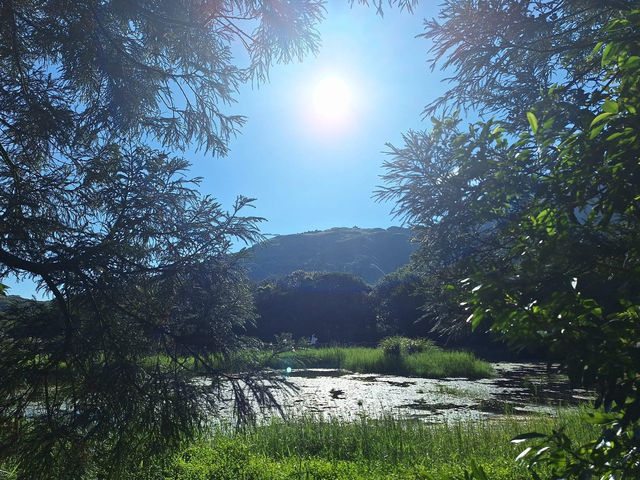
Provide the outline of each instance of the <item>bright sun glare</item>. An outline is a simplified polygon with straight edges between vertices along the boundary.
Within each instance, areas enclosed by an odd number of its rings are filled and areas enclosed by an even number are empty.
[[[345,122],[350,114],[352,109],[353,97],[351,90],[345,81],[338,77],[334,76],[324,78],[317,83],[313,91],[313,108],[318,119],[324,123],[331,124],[341,124]]]

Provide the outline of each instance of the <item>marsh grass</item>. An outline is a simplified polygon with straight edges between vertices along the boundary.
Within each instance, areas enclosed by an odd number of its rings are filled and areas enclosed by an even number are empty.
[[[445,385],[436,385],[438,393],[445,395],[449,395],[457,397],[466,398],[475,398],[479,395],[471,391],[453,386]],[[423,392],[417,392],[420,393],[425,393]]]
[[[585,442],[595,437],[597,433],[594,427],[585,423],[576,411],[560,413],[558,417],[512,418],[477,422],[432,424],[389,417],[378,419],[362,417],[356,422],[345,424],[336,419],[299,418],[289,422],[275,420],[268,425],[236,431],[229,429],[219,429],[190,447],[174,462],[168,477],[179,480],[209,479],[213,480],[240,479],[270,480],[275,479],[322,479],[345,480],[376,479],[442,479],[461,474],[474,463],[481,465],[493,480],[521,478],[529,477],[524,466],[513,460],[524,447],[510,443],[510,439],[519,434],[530,431],[547,432],[562,427],[573,440]]]
[[[410,348],[403,348],[397,353],[390,353],[382,348],[344,347],[306,348],[278,353],[259,350],[239,352],[228,357],[207,357],[208,364],[217,369],[230,372],[253,370],[267,366],[275,369],[298,368],[315,368],[340,369],[360,373],[387,374],[430,378],[465,377],[470,379],[489,378],[495,376],[491,363],[480,360],[471,353],[458,351],[445,351],[431,343],[397,337],[404,342],[411,340]],[[204,373],[205,369],[190,356],[177,360],[182,370],[193,374]],[[149,367],[171,368],[176,367],[167,356],[157,355],[144,360]]]
[[[323,368],[342,369],[360,373],[370,373],[415,376],[432,378],[463,377],[473,379],[493,377],[494,373],[490,364],[477,358],[472,354],[467,352],[445,351],[435,347],[416,353],[401,353],[397,355],[387,355],[381,349],[354,347],[331,347],[318,349],[307,349],[284,353],[271,361],[270,366],[274,368]]]

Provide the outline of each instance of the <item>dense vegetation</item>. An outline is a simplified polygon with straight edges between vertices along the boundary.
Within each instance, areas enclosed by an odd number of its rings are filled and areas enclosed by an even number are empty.
[[[605,408],[593,418],[604,427],[599,441],[573,448],[557,432],[542,442],[549,448],[529,457],[533,463],[548,461],[559,478],[640,478],[640,348],[640,215],[638,189],[640,182],[640,12],[637,2],[624,0],[603,2],[564,0],[530,1],[485,1],[447,0],[443,5],[439,20],[427,21],[424,36],[433,41],[434,65],[450,69],[450,90],[427,107],[424,114],[433,115],[431,131],[406,133],[403,146],[390,146],[390,158],[386,163],[386,186],[378,194],[397,201],[396,212],[406,218],[416,230],[421,247],[414,266],[424,274],[426,302],[446,313],[440,319],[445,329],[465,325],[492,329],[516,346],[540,346],[560,358],[574,383],[598,390],[598,406]],[[461,113],[470,111],[485,119],[470,124],[462,120]]]
[[[319,40],[314,27],[324,14],[321,2],[313,0],[291,2],[285,12],[278,1],[117,1],[13,0],[0,3],[0,279],[9,274],[34,280],[55,301],[31,306],[27,312],[9,308],[0,320],[0,453],[19,463],[19,478],[96,478],[127,478],[127,472],[151,457],[161,457],[201,429],[218,402],[221,379],[236,384],[236,400],[245,405],[243,384],[268,404],[270,396],[257,372],[248,366],[242,374],[226,375],[209,362],[210,355],[225,357],[252,344],[240,336],[244,324],[254,319],[248,286],[229,251],[233,241],[257,241],[259,219],[243,215],[251,201],[241,196],[229,210],[198,191],[198,181],[188,178],[189,163],[178,155],[187,148],[199,148],[213,155],[225,155],[228,141],[244,122],[243,117],[226,113],[241,82],[265,80],[271,62],[297,59],[316,49]],[[196,355],[212,382],[195,385],[180,358]],[[233,64],[230,45],[245,46],[251,61],[246,69]]]
[[[321,368],[342,369],[360,373],[369,373],[414,376],[429,378],[464,377],[472,379],[492,377],[494,373],[490,364],[479,359],[469,352],[445,351],[425,339],[410,339],[402,337],[390,337],[383,340],[379,348],[331,347],[317,349],[299,348],[284,352],[270,359],[269,365],[274,368]]]
[[[412,266],[405,266],[395,272],[384,276],[372,288],[360,278],[350,274],[335,272],[311,272],[297,271],[274,280],[264,280],[253,287],[257,317],[255,327],[249,327],[247,333],[258,337],[265,342],[273,342],[276,336],[286,333],[296,340],[303,338],[309,339],[314,334],[322,345],[335,343],[373,346],[383,338],[395,335],[410,337],[428,337],[437,342],[453,348],[467,348],[496,359],[513,356],[497,338],[482,330],[471,331],[470,326],[457,332],[455,336],[441,330],[438,313],[425,304],[425,285],[434,284],[432,279],[425,280]],[[536,352],[529,348],[528,355]]]
[[[576,413],[562,415],[557,419],[545,417],[529,419],[512,419],[497,423],[441,424],[437,425],[391,419],[374,420],[363,417],[354,423],[346,424],[338,420],[300,419],[285,423],[279,422],[234,434],[218,435],[190,447],[169,469],[173,477],[179,480],[207,478],[219,480],[252,479],[327,479],[344,480],[401,479],[424,480],[463,479],[464,470],[471,470],[474,464],[481,465],[489,478],[497,480],[511,480],[528,476],[526,466],[513,460],[521,448],[508,442],[522,427],[547,432],[562,427],[573,442],[585,442],[595,437],[595,428],[584,424]],[[536,470],[544,477],[550,472],[542,466]]]
[[[256,309],[259,315],[255,333],[265,341],[272,341],[274,336],[283,332],[290,333],[296,338],[309,337],[314,333],[324,342],[366,342],[375,341],[375,319],[368,295],[370,288],[361,278],[345,273],[310,272],[298,271],[274,281],[266,281],[259,284],[255,290]]]
[[[278,421],[252,429],[235,430],[230,428],[221,428],[186,447],[178,454],[161,463],[145,462],[131,480],[153,480],[168,478],[175,480],[300,480],[393,480],[400,479],[423,480],[463,480],[465,470],[472,470],[478,464],[490,479],[509,480],[528,477],[527,467],[521,462],[513,462],[521,447],[508,441],[524,428],[546,432],[563,429],[574,443],[583,443],[597,436],[596,428],[584,423],[576,412],[565,412],[558,418],[541,417],[524,419],[514,418],[499,422],[483,422],[463,424],[433,424],[388,418],[378,420],[362,417],[353,423],[346,424],[336,419],[303,418],[286,422]],[[536,469],[542,478],[547,478],[550,472],[543,465]]]

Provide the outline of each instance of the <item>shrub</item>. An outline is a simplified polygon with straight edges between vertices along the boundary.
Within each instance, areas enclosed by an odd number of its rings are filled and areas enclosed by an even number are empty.
[[[382,340],[379,345],[385,355],[394,356],[399,356],[401,352],[402,348],[402,342],[405,338],[398,336],[394,336],[392,337],[388,337]]]
[[[438,348],[431,340],[420,338],[413,339],[399,336],[394,336],[392,337],[388,337],[384,339],[379,343],[379,347],[381,348],[385,355],[397,356],[403,353],[406,354],[410,354],[419,353]]]

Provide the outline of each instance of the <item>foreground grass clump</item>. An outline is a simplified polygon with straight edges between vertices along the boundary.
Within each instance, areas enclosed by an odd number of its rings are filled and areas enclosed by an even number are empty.
[[[299,350],[295,352],[285,352],[272,360],[269,365],[274,368],[328,368],[343,369],[361,373],[371,373],[416,376],[433,378],[456,377],[463,377],[474,379],[491,377],[494,373],[490,364],[477,358],[472,354],[467,352],[445,351],[431,344],[426,344],[422,347],[411,351],[399,349],[398,353],[388,354],[383,348],[335,347]]]
[[[535,430],[545,432],[562,427],[571,438],[582,442],[594,438],[597,434],[594,428],[583,421],[577,412],[561,414],[558,418],[510,419],[505,420],[434,425],[416,421],[387,418],[375,420],[364,417],[354,423],[345,424],[335,419],[302,418],[290,422],[274,421],[268,425],[236,432],[229,430],[218,430],[208,439],[203,439],[185,450],[170,467],[166,477],[178,480],[240,480],[305,479],[324,480],[407,479],[420,480],[457,478],[474,463],[482,466],[492,480],[503,480],[529,477],[525,467],[513,460],[524,447],[511,444],[510,439],[523,432]],[[547,472],[539,471],[544,479]]]

